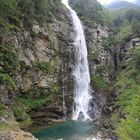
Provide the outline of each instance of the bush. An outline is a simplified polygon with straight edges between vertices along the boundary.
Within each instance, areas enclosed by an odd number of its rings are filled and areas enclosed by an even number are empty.
[[[33,67],[34,69],[38,71],[39,70],[46,72],[50,72],[51,68],[51,66],[49,62],[41,61],[37,61],[39,62],[34,62]]]
[[[111,36],[107,37],[109,38],[104,38],[102,44],[105,48],[105,49],[109,49],[109,50],[113,48],[118,42],[117,38],[115,38],[117,37],[113,35]]]
[[[16,101],[17,103],[22,104],[27,107],[31,109],[33,109],[37,107],[39,107],[47,103],[47,101],[48,103],[50,99],[48,98],[37,99],[33,99],[27,98],[29,99],[21,98],[17,98]],[[18,114],[21,113],[21,110],[17,110],[18,112],[17,111]]]
[[[134,58],[136,65],[136,69],[137,67],[140,71],[140,46],[136,48],[134,52]]]
[[[14,115],[16,119],[21,118],[22,118],[22,117],[25,112],[22,108],[22,107],[18,105],[19,106],[13,106],[12,109],[14,113]]]
[[[5,123],[1,123],[0,126],[0,131],[2,131],[9,130],[10,126],[9,125]]]
[[[10,27],[10,23],[11,25],[15,25],[19,26],[19,23],[20,13],[16,3],[16,0],[1,0],[0,3],[0,34],[4,35],[8,35],[11,28]]]
[[[0,56],[1,61],[2,60],[4,64],[3,65],[3,71],[1,72],[6,73],[13,74],[19,70],[20,70],[20,62],[17,54],[15,50],[14,51],[14,47],[8,44],[5,44],[1,47],[2,53]]]
[[[0,116],[5,117],[3,116],[7,115],[6,108],[6,106],[0,103]]]
[[[38,21],[41,25],[42,23],[43,22],[50,21],[53,15],[57,15],[59,13],[58,11],[60,7],[60,0],[51,0],[53,1],[47,0],[39,0],[41,1],[35,0],[20,0],[18,3],[18,7],[19,7],[22,14],[23,24],[24,22],[24,27],[29,29],[33,25],[34,21]]]
[[[107,91],[109,86],[108,85],[107,81],[105,81],[102,77],[98,76],[93,76],[91,79],[92,84],[96,87],[94,88],[97,89],[99,91],[106,92]]]
[[[16,86],[15,83],[9,75],[7,74],[0,73],[0,84],[2,84],[6,86],[7,86],[8,89],[13,90],[14,90]]]

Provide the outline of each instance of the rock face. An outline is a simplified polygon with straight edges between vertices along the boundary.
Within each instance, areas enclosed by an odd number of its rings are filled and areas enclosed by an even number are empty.
[[[92,102],[91,103],[92,108],[94,108],[93,113],[94,111],[93,117],[95,119],[99,119],[102,115],[100,114],[104,114],[104,110],[106,111],[108,107],[106,107],[107,105],[108,96],[109,92],[109,86],[111,83],[113,76],[114,78],[115,72],[115,67],[113,55],[109,50],[107,50],[103,43],[103,40],[109,37],[109,33],[110,34],[108,29],[106,26],[102,26],[98,24],[94,28],[90,28],[86,26],[84,26],[85,30],[86,39],[88,50],[88,56],[90,72],[91,80],[91,86],[94,91],[92,92],[93,98]]]
[[[5,118],[4,117],[0,117],[0,140],[37,140],[36,138],[29,133],[27,132],[23,132],[25,131],[20,130],[20,124],[16,122],[14,117],[13,115],[13,111],[8,108],[7,109],[7,114]]]
[[[39,140],[37,139],[29,133],[19,130],[20,131],[14,131],[2,132],[4,133],[0,132],[0,136],[1,140]]]
[[[110,79],[108,78],[112,76],[110,75],[113,74],[113,71],[111,71],[110,67],[112,68],[114,64],[113,61],[112,56],[108,50],[103,46],[103,38],[107,38],[109,36],[109,32],[107,27],[105,26],[97,25],[96,27],[92,29],[92,28],[85,27],[85,31],[88,49],[89,58],[89,62],[90,68],[91,76],[93,76],[97,75],[102,77],[106,80],[109,81]]]
[[[140,38],[136,36],[132,36],[128,38],[127,38],[124,44],[119,45],[118,48],[117,52],[118,54],[118,63],[125,62],[125,63],[131,59],[133,54],[132,49],[137,47],[140,46]]]
[[[54,119],[59,119],[63,118],[62,95],[63,92],[71,91],[70,82],[68,82],[70,78],[70,72],[71,74],[70,67],[70,53],[69,40],[71,40],[70,36],[71,30],[71,22],[67,12],[64,8],[59,20],[54,18],[52,23],[49,23],[47,28],[39,26],[38,24],[33,25],[33,30],[35,37],[31,36],[30,32],[26,31],[15,34],[13,41],[18,52],[18,56],[20,60],[24,65],[21,70],[15,78],[18,86],[17,91],[21,94],[21,97],[25,98],[29,95],[31,99],[38,98],[49,98],[49,104],[48,102],[46,107],[46,105],[39,107],[34,111],[30,110],[31,112],[31,118],[33,119],[33,123],[38,125],[38,119],[42,120],[41,125]],[[37,114],[38,112],[43,111],[48,115],[43,115],[38,117],[34,117],[34,113]],[[41,62],[49,64],[47,71],[40,65],[44,65]],[[69,93],[67,94],[71,96],[73,94]],[[70,105],[68,102],[67,109]],[[33,91],[33,95],[29,94]],[[65,98],[69,100],[69,96]],[[38,90],[38,92],[35,91]]]
[[[9,127],[10,122],[6,118],[5,112],[7,112],[7,108],[11,109],[14,113],[13,117],[9,117],[14,120],[18,121],[20,125],[17,130],[13,130],[6,132],[0,131],[2,133],[0,138],[11,140],[35,140],[35,138],[31,136],[31,134],[21,131],[20,128],[27,130],[33,125],[34,126],[46,125],[48,123],[54,122],[58,122],[62,121],[64,114],[63,102],[65,101],[67,110],[67,116],[71,116],[72,96],[72,92],[73,84],[71,74],[71,65],[73,60],[71,56],[72,46],[73,41],[71,37],[72,32],[72,24],[71,19],[67,10],[62,5],[61,13],[58,13],[57,17],[53,17],[52,22],[48,23],[47,26],[43,26],[38,23],[34,23],[33,28],[29,31],[23,28],[18,30],[19,31],[12,32],[12,36],[9,40],[12,47],[12,51],[16,54],[16,58],[20,66],[10,75],[12,80],[10,81],[12,86],[8,88],[4,85],[0,85],[0,108],[3,112],[0,111],[0,121],[2,121],[1,125],[5,127],[5,125]],[[0,66],[5,62],[0,61]],[[3,69],[1,66],[0,68]]]

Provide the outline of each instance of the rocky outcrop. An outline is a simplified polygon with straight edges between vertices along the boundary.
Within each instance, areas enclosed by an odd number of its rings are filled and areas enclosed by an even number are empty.
[[[86,41],[87,39],[88,53],[89,63],[90,67],[91,77],[96,75],[101,77],[108,81],[110,80],[113,74],[113,65],[114,65],[113,61],[112,56],[108,50],[104,47],[103,43],[103,39],[108,37],[109,35],[109,31],[107,26],[104,26],[98,25],[94,28],[85,27]],[[111,67],[112,69],[109,68]]]
[[[70,50],[68,41],[71,40],[70,36],[71,28],[71,24],[70,17],[68,17],[67,12],[64,7],[62,14],[59,19],[53,19],[53,22],[48,24],[47,28],[42,27],[38,24],[34,24],[32,32],[33,32],[34,36],[32,37],[30,32],[26,31],[18,33],[14,35],[13,41],[18,52],[18,56],[23,65],[20,72],[16,75],[15,79],[18,86],[17,90],[20,94],[20,97],[27,99],[27,95],[30,99],[41,98],[46,98],[47,102],[43,106],[39,107],[33,111],[29,108],[32,120],[33,118],[33,123],[38,125],[38,119],[42,120],[41,124],[51,122],[51,120],[59,119],[63,118],[63,113],[62,98],[63,88],[69,92],[70,87],[68,81],[71,72],[68,66],[70,62],[69,58],[70,56],[69,50]],[[38,111],[45,111],[47,115],[44,115],[40,117],[34,117],[34,113],[38,115]],[[69,100],[69,97],[64,98]],[[66,105],[70,107],[70,104]],[[49,109],[48,106],[52,106]],[[54,113],[53,110],[57,110]],[[63,81],[67,81],[67,83]],[[71,92],[69,95],[71,96]]]
[[[118,51],[117,49],[118,59],[118,63],[121,64],[123,62],[127,63],[130,59],[132,59],[133,52],[132,49],[137,47],[140,46],[140,38],[137,36],[131,36],[127,38],[122,44],[118,45]],[[122,67],[124,66],[122,65],[121,65]]]
[[[16,122],[13,115],[13,111],[10,109],[8,107],[6,113],[8,114],[4,117],[0,117],[0,140],[37,140],[36,138],[29,133],[27,132],[23,132],[25,131],[20,130],[20,124]]]
[[[4,132],[0,132],[0,136],[1,140],[39,140],[37,139],[29,133],[19,130],[16,131],[10,131]]]
[[[94,28],[90,28],[84,25],[86,38],[87,43],[88,53],[88,58],[90,71],[91,81],[91,86],[94,91],[92,91],[93,96],[93,100],[91,104],[92,108],[94,108],[94,119],[100,120],[98,119],[103,116],[100,114],[105,114],[104,111],[106,112],[108,107],[107,102],[109,94],[109,85],[110,85],[115,72],[114,68],[114,64],[113,57],[109,50],[107,50],[103,43],[103,40],[109,37],[110,32],[107,26],[104,26],[97,24]]]

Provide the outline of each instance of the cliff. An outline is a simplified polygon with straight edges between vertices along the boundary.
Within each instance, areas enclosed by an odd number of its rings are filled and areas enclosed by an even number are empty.
[[[31,135],[20,130],[20,128],[25,130],[29,130],[30,126],[35,127],[33,126],[43,125],[48,123],[62,121],[63,117],[63,113],[62,94],[63,90],[69,85],[64,81],[70,79],[70,65],[69,67],[70,60],[69,45],[72,41],[70,34],[72,33],[72,28],[71,17],[69,17],[69,14],[65,7],[59,3],[60,8],[58,13],[51,13],[52,15],[51,21],[43,22],[41,23],[35,19],[29,28],[26,27],[21,19],[20,25],[14,25],[13,23],[9,26],[14,26],[14,28],[9,31],[10,34],[6,39],[2,32],[1,34],[0,59],[1,57],[0,64],[0,123],[0,137],[4,139],[11,139],[17,140],[22,138],[27,140],[28,139],[35,139]],[[69,81],[69,83],[70,92],[71,90]],[[15,122],[19,122],[19,124]]]

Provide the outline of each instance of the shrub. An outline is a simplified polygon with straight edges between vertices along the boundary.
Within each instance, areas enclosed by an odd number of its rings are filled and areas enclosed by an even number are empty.
[[[136,48],[134,52],[134,59],[136,63],[136,69],[137,67],[140,71],[140,46]]]
[[[6,106],[0,103],[0,116],[3,116],[3,118],[6,114],[7,116],[6,107]]]
[[[0,34],[8,36],[6,35],[10,35],[9,34],[10,29],[11,31],[10,24],[12,25],[16,25],[19,26],[19,23],[20,13],[16,3],[16,0],[1,0],[0,3]]]
[[[9,75],[7,74],[0,73],[0,84],[2,84],[6,86],[7,86],[8,89],[13,90],[14,90],[16,86],[15,83]]]
[[[10,130],[8,129],[10,128],[8,124],[4,123],[1,123],[0,126],[0,131]]]
[[[33,67],[34,69],[35,67],[35,70],[38,70],[36,71],[40,70],[46,72],[50,72],[51,68],[51,66],[49,62],[41,61],[37,61],[39,62],[34,62]]]
[[[92,83],[95,87],[95,89],[97,89],[99,91],[106,92],[108,89],[108,85],[107,81],[105,81],[102,77],[98,76],[93,76],[91,79]]]
[[[2,46],[2,55],[0,57],[3,62],[4,62],[3,69],[4,69],[3,72],[5,73],[9,73],[10,74],[16,72],[20,69],[20,62],[16,52],[12,46],[8,44],[4,44],[6,45]]]
[[[33,99],[27,98],[29,99],[25,98],[17,98],[16,101],[17,103],[25,105],[25,107],[29,107],[31,109],[35,109],[33,108],[39,107],[47,103],[48,101],[49,103],[49,98],[44,98],[40,99],[42,98],[38,99]],[[20,111],[22,110],[17,110],[18,112],[16,113],[22,113]]]

